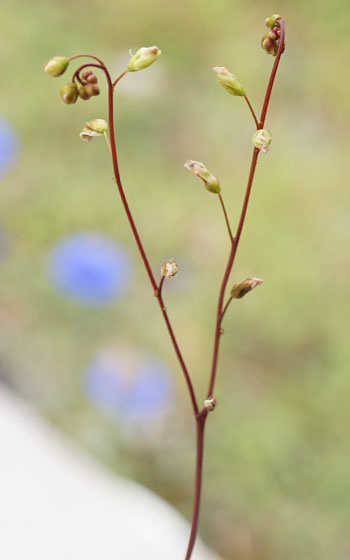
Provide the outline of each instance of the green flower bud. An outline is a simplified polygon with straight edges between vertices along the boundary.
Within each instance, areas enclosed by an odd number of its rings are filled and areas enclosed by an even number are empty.
[[[252,141],[255,147],[262,151],[263,153],[267,153],[269,149],[272,139],[272,137],[269,131],[265,129],[258,129],[254,134],[252,138]]]
[[[244,96],[245,92],[243,87],[238,81],[235,75],[231,74],[226,67],[214,67],[213,70],[217,75],[217,79],[220,85],[226,89],[231,95],[238,96]]]
[[[279,19],[281,19],[281,16],[277,14],[275,14],[271,16],[267,18],[266,18],[265,22],[266,26],[272,29],[278,22]]]
[[[108,128],[107,122],[103,119],[95,119],[86,123],[83,130],[80,134],[80,137],[84,140],[88,142],[95,136],[102,136],[107,132]]]
[[[75,104],[77,100],[78,96],[78,89],[75,83],[76,82],[70,82],[66,84],[61,88],[60,93],[62,100],[67,104]]]
[[[189,170],[202,180],[204,184],[206,189],[210,192],[217,194],[219,193],[221,189],[218,179],[211,173],[208,170],[203,163],[191,160],[187,160],[184,165],[185,168]]]
[[[155,62],[159,58],[161,51],[156,45],[151,47],[143,47],[138,50],[131,58],[127,67],[127,71],[132,72],[140,70],[146,68]]]
[[[79,89],[78,94],[79,92],[79,97],[84,100],[88,100],[91,97],[86,90],[87,89],[83,86],[82,85]]]
[[[46,65],[44,69],[45,72],[52,77],[56,77],[60,76],[64,73],[67,68],[69,64],[69,60],[65,57],[61,56],[56,56],[50,60]]]
[[[239,283],[236,283],[231,290],[231,297],[235,299],[240,299],[255,288],[257,286],[263,283],[263,280],[259,278],[254,277],[250,277]]]

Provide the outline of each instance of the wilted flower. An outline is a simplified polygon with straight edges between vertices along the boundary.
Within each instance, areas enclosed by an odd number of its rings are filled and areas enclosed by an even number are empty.
[[[56,77],[60,76],[64,73],[67,68],[69,64],[69,62],[68,58],[61,56],[55,56],[47,63],[44,69],[45,73],[46,73],[52,77]]]
[[[216,408],[217,404],[217,399],[213,397],[208,397],[210,398],[205,399],[204,403],[204,407],[208,412],[212,411]]]
[[[191,160],[187,160],[184,165],[185,168],[189,170],[202,180],[204,184],[206,189],[210,192],[218,194],[221,190],[219,182],[216,176],[215,176],[205,167],[203,163],[197,161]]]
[[[103,135],[107,132],[108,128],[107,122],[102,119],[96,119],[86,123],[83,130],[80,134],[80,137],[84,140],[88,142],[94,137]]]
[[[178,266],[176,262],[172,259],[171,260],[167,260],[161,267],[161,273],[163,277],[169,278],[176,275],[178,271]]]
[[[255,147],[262,151],[263,153],[267,153],[270,147],[271,141],[272,141],[272,137],[269,131],[265,129],[258,129],[254,134],[252,138],[252,141]]]
[[[235,75],[229,72],[226,67],[214,67],[213,70],[217,75],[217,79],[220,85],[227,91],[232,95],[237,96],[244,96],[245,92],[243,87],[238,81]]]
[[[254,277],[250,277],[241,282],[235,284],[231,290],[231,297],[235,299],[239,299],[246,295],[247,293],[251,291],[257,286],[263,283],[263,280],[259,278]]]
[[[129,62],[127,67],[127,71],[132,72],[140,70],[146,68],[155,62],[159,57],[162,51],[156,46],[149,47],[143,47],[138,50],[132,57]]]

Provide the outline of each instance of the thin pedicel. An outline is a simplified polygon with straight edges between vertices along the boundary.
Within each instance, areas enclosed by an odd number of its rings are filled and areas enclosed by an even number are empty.
[[[100,94],[97,78],[91,69],[103,70],[108,86],[108,123],[102,119],[96,119],[87,123],[80,135],[82,139],[89,141],[96,136],[104,136],[111,156],[115,180],[124,209],[153,291],[164,319],[168,333],[186,382],[196,426],[196,465],[191,530],[185,560],[190,560],[197,535],[201,496],[205,425],[210,412],[216,408],[217,401],[213,394],[217,374],[220,340],[223,333],[222,324],[225,315],[233,299],[240,299],[263,282],[260,278],[251,277],[234,285],[225,303],[225,296],[235,260],[246,216],[257,163],[260,152],[267,153],[271,143],[271,134],[264,127],[273,87],[279,63],[285,47],[285,20],[277,14],[267,18],[265,22],[270,31],[262,38],[261,45],[266,52],[273,55],[275,59],[267,87],[259,121],[243,87],[234,74],[230,73],[226,67],[214,67],[218,82],[230,95],[244,98],[248,106],[256,127],[252,140],[254,145],[248,180],[239,221],[234,236],[221,192],[221,186],[218,178],[209,171],[203,163],[188,159],[184,166],[202,180],[207,191],[218,196],[230,241],[230,251],[220,287],[215,324],[212,360],[207,392],[203,407],[199,408],[191,377],[182,355],[164,303],[163,290],[165,282],[177,273],[178,269],[176,262],[172,259],[163,264],[159,282],[155,278],[125,195],[119,171],[114,124],[114,90],[119,81],[130,72],[134,72],[147,68],[159,58],[161,51],[157,46],[140,48],[131,58],[126,68],[114,81],[102,60],[94,55],[86,54],[78,54],[70,57],[56,56],[45,65],[45,72],[52,77],[59,77],[65,72],[72,61],[81,58],[89,58],[95,61],[83,64],[75,71],[70,82],[61,88],[61,98],[67,104],[75,104],[79,98],[85,101]],[[109,140],[107,134],[109,128]]]

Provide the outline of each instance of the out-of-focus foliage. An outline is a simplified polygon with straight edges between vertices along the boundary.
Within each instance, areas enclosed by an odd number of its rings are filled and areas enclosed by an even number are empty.
[[[58,95],[67,75],[53,80],[42,71],[50,56],[89,52],[99,55],[117,76],[131,58],[127,50],[157,44],[163,56],[149,69],[126,76],[118,87],[116,119],[121,172],[129,201],[155,268],[175,256],[180,271],[165,288],[168,309],[195,382],[204,397],[210,361],[218,283],[228,254],[227,234],[218,203],[182,167],[187,158],[204,161],[219,179],[233,225],[238,217],[252,151],[253,122],[243,99],[229,96],[218,87],[212,66],[228,66],[236,75],[259,112],[273,59],[260,49],[265,17],[278,11],[287,19],[287,42],[266,123],[273,136],[271,151],[260,158],[251,203],[231,283],[253,275],[264,279],[264,285],[244,299],[235,301],[226,317],[216,394],[220,405],[208,422],[201,534],[226,560],[311,560],[348,559],[350,552],[349,521],[350,508],[349,377],[349,201],[348,174],[349,87],[347,43],[350,23],[346,0],[240,2],[236,0],[162,2],[158,0],[121,2],[69,0],[13,0],[2,5],[1,60],[1,115],[16,131],[21,147],[16,164],[1,178],[0,209],[1,240],[0,273],[1,377],[32,401],[50,419],[117,471],[154,488],[188,516],[191,510],[193,455],[193,422],[183,380],[118,199],[107,150],[102,140],[86,144],[78,138],[85,121],[106,116],[106,89],[100,76],[101,96],[66,107]],[[101,348],[138,347],[166,363],[173,373],[177,396],[163,420],[135,431],[96,409],[85,390],[84,372]],[[47,258],[54,246],[70,234],[91,230],[114,240],[128,251],[134,274],[124,299],[94,310],[64,297],[48,279]]]

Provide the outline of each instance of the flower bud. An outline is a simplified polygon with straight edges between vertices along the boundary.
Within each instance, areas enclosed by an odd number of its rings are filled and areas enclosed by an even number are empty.
[[[91,96],[87,93],[86,88],[83,86],[82,85],[79,89],[78,94],[79,92],[79,97],[84,100],[86,100],[90,99]]]
[[[247,293],[251,291],[257,286],[263,283],[263,280],[259,278],[254,277],[250,277],[239,283],[236,283],[231,290],[231,297],[235,299],[239,299],[246,295]]]
[[[213,397],[209,397],[208,399],[205,399],[204,403],[204,407],[208,412],[212,411],[216,408],[217,404],[217,399]]]
[[[60,93],[62,100],[67,104],[75,104],[77,100],[78,96],[78,89],[75,83],[76,82],[70,82],[66,84],[61,88]]]
[[[235,75],[231,74],[226,67],[214,67],[213,70],[217,75],[217,79],[220,85],[226,89],[231,95],[238,96],[244,96],[245,92],[243,87],[238,81]]]
[[[131,58],[127,67],[127,71],[132,72],[140,70],[146,68],[155,62],[160,55],[161,51],[156,45],[151,47],[143,47],[138,50]]]
[[[262,151],[263,153],[267,153],[270,147],[271,141],[272,141],[272,137],[269,131],[265,129],[258,129],[254,134],[252,138],[252,141],[255,147]]]
[[[101,136],[107,132],[108,128],[107,122],[102,119],[95,119],[86,123],[83,130],[80,134],[80,137],[84,140],[88,142],[95,136]]]
[[[269,54],[273,54],[271,55],[276,56],[278,48],[277,41],[272,38],[270,34],[272,32],[268,32],[270,33],[265,34],[262,39],[261,42],[261,47]]]
[[[56,77],[60,76],[64,73],[67,68],[69,64],[69,60],[65,57],[61,56],[55,56],[47,63],[44,69],[45,73],[46,73],[52,77]]]
[[[178,266],[176,262],[172,259],[171,260],[167,260],[161,267],[161,273],[163,277],[169,278],[176,275],[178,271]]]
[[[100,91],[99,87],[96,84],[92,83],[88,83],[84,86],[86,91],[89,96],[95,96],[99,95]]]
[[[210,192],[218,194],[221,190],[219,182],[217,178],[211,173],[208,170],[203,163],[197,161],[191,160],[187,160],[184,165],[185,168],[189,170],[202,180],[204,184],[206,189]]]
[[[86,78],[86,80],[88,83],[97,84],[98,81],[96,76],[92,73]]]
[[[265,22],[266,26],[272,29],[275,25],[276,26],[281,18],[281,16],[277,14],[275,14],[271,16],[267,18],[266,18]]]

